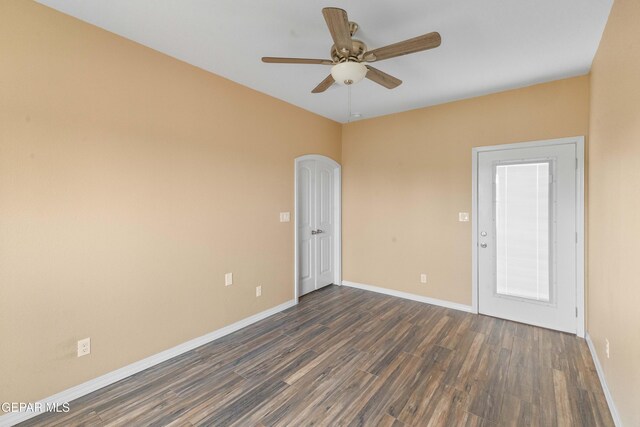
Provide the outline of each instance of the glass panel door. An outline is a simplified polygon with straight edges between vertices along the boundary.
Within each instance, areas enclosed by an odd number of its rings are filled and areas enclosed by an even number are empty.
[[[502,148],[498,146],[478,150],[477,155],[476,223],[477,249],[478,310],[482,314],[567,332],[575,333],[577,325],[576,311],[577,303],[577,200],[579,176],[576,167],[577,145],[567,143],[547,144],[538,145],[526,144],[522,147],[513,146]]]

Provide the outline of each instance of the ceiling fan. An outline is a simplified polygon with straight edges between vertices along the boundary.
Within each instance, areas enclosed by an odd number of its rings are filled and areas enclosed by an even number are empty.
[[[313,89],[312,93],[324,92],[335,82],[345,85],[349,85],[357,83],[365,77],[391,90],[400,85],[402,81],[367,64],[395,57],[418,52],[438,47],[441,43],[440,33],[433,32],[373,50],[369,50],[363,42],[352,38],[358,30],[358,24],[349,21],[346,10],[330,7],[322,9],[322,12],[334,42],[330,52],[331,59],[282,58],[278,57],[263,57],[262,61],[266,63],[311,64],[332,65],[331,73]]]

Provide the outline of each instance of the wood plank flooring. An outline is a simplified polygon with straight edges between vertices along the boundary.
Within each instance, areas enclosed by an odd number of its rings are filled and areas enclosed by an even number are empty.
[[[104,426],[297,426],[301,425],[334,426],[614,426],[585,341],[570,335],[484,316],[480,316],[350,288],[331,286],[303,297],[297,306],[72,402],[68,414],[46,414],[28,421],[22,425],[53,426],[99,425]]]

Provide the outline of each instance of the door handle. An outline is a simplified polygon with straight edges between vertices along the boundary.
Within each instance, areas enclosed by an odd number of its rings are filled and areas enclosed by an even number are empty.
[[[479,246],[481,246],[481,248],[487,248],[487,244],[485,243],[483,243]]]
[[[323,230],[317,229],[319,230],[312,230],[311,233],[313,235],[319,234],[323,233]]]

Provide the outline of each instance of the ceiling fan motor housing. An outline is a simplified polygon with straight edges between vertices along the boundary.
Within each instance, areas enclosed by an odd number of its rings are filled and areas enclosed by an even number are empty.
[[[352,49],[347,52],[343,52],[339,51],[335,45],[332,45],[330,53],[332,60],[336,63],[348,61],[362,62],[364,55],[367,50],[367,47],[365,43],[359,40],[353,39],[352,42]]]

